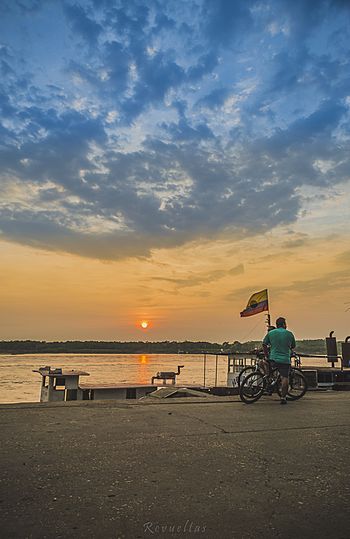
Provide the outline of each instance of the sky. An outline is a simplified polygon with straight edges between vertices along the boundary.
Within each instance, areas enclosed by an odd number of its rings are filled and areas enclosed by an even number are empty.
[[[251,294],[268,287],[272,319],[283,315],[298,339],[325,337],[332,329],[340,341],[350,334],[350,143],[350,3],[346,0],[119,0],[2,0],[0,4],[0,243],[1,339],[75,340],[204,340],[220,342],[263,338],[265,327],[265,314],[239,318]]]

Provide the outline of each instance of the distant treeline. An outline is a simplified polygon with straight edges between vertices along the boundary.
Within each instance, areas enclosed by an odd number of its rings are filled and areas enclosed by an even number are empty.
[[[23,341],[0,341],[0,354],[50,354],[54,353],[93,354],[160,354],[165,353],[172,354],[177,353],[200,354],[206,352],[217,353],[238,352],[242,351],[247,352],[261,347],[261,341],[250,341],[245,343],[241,343],[237,341],[232,342],[216,343],[197,341],[198,342],[186,341],[181,342],[175,341],[147,342],[141,341],[122,342],[118,341],[114,342],[92,341],[76,341],[54,342],[25,340]],[[312,354],[326,354],[325,342],[322,338],[314,340],[305,340],[297,341],[297,351],[301,353]]]

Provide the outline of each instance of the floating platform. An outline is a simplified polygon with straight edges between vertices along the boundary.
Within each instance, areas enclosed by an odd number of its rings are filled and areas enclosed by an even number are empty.
[[[151,393],[157,389],[157,386],[150,384],[131,384],[125,383],[123,384],[98,384],[94,385],[90,384],[83,384],[79,385],[79,389],[82,393],[83,400],[105,400],[114,399],[118,400],[131,399],[139,399]]]
[[[152,384],[125,383],[117,384],[104,383],[96,384],[80,384],[79,381],[80,376],[90,376],[86,371],[66,370],[59,368],[51,369],[50,365],[32,371],[38,373],[42,376],[42,380],[40,392],[40,402],[50,402],[90,400],[115,400],[138,399],[142,398],[161,389],[166,392],[174,393],[185,388],[189,391],[200,391],[208,393],[209,389],[197,384],[164,384],[160,385]]]

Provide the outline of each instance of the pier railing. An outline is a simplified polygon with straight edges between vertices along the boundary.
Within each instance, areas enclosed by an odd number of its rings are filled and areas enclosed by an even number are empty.
[[[235,386],[235,381],[242,369],[246,367],[246,366],[255,365],[258,358],[255,352],[241,352],[237,353],[227,352],[203,352],[203,386],[206,387],[207,381],[207,370],[208,356],[215,356],[215,367],[214,386],[217,387],[218,383],[218,361],[220,356],[224,356],[227,357],[227,386]]]
[[[207,380],[208,356],[215,356],[215,377],[214,386],[216,387],[218,383],[218,360],[220,356],[227,356],[227,386],[231,387],[237,385],[238,374],[247,366],[254,366],[259,359],[256,351],[242,352],[223,351],[221,352],[203,352],[203,386],[207,388]],[[345,358],[341,355],[317,354],[298,353],[297,356],[302,359],[321,359],[325,360],[325,365],[312,366],[310,365],[304,365],[304,369],[320,369],[324,372],[330,372],[331,369],[338,369],[341,371],[350,366]]]
[[[331,367],[334,368],[336,362],[337,364],[339,359],[340,361],[340,367],[342,371],[344,367],[344,365],[343,356],[339,355],[308,354],[302,353],[298,353],[299,358],[309,358],[326,359],[328,363],[331,363]]]

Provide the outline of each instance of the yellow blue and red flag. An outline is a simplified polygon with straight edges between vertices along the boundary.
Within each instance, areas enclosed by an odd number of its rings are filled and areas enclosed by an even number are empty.
[[[246,317],[254,315],[269,310],[268,303],[268,291],[269,290],[265,289],[261,291],[253,294],[250,298],[248,302],[247,306],[240,314],[241,317]]]

